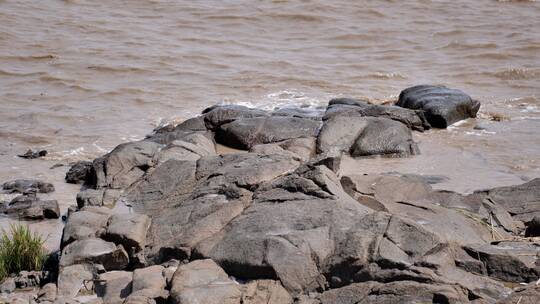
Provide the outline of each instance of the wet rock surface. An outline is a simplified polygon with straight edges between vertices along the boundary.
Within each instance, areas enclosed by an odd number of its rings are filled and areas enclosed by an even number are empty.
[[[532,299],[538,292],[533,286],[539,276],[539,241],[534,237],[538,187],[537,179],[521,185],[486,190],[466,195],[432,188],[443,177],[408,174],[340,174],[341,156],[346,153],[353,157],[394,156],[414,157],[418,150],[410,132],[427,130],[431,124],[425,108],[407,109],[394,106],[375,105],[352,99],[332,100],[326,110],[288,109],[269,111],[229,105],[208,108],[201,115],[174,126],[163,126],[141,141],[123,144],[93,162],[77,200],[78,205],[68,217],[63,236],[56,299],[80,299],[89,293],[105,303],[317,303],[510,303]],[[450,104],[447,119],[454,119],[454,93],[443,91]],[[220,154],[216,143],[245,150]],[[512,290],[508,286],[517,283],[530,283],[526,288]],[[46,292],[44,298],[52,299],[52,293]]]

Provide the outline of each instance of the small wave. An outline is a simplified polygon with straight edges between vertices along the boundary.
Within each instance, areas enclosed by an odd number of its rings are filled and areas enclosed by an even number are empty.
[[[142,72],[146,71],[145,69],[136,67],[126,66],[106,66],[100,65],[102,66],[88,66],[87,69],[90,69],[96,71],[102,72],[119,73],[138,72]]]
[[[368,77],[372,78],[381,79],[407,79],[407,78],[404,74],[397,72],[391,72],[387,73],[377,73],[368,75]]]
[[[540,70],[536,70],[517,68],[510,68],[512,69],[508,69],[501,71],[493,73],[493,77],[494,76],[500,79],[507,80],[520,80],[535,79],[540,77]]]
[[[9,56],[11,55],[4,56],[0,56],[0,59],[13,60],[25,61],[32,60],[49,60],[56,59],[60,58],[56,55],[52,54],[44,54],[40,55],[34,55],[20,56],[22,55],[14,56]]]
[[[302,14],[273,14],[268,16],[272,17],[271,18],[289,21],[293,21],[312,22],[320,22],[324,20],[322,17],[314,15]]]

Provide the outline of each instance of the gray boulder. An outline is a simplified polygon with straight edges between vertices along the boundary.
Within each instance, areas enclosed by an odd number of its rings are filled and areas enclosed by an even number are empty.
[[[33,194],[28,195],[23,195],[16,197],[10,201],[6,208],[3,211],[4,213],[12,215],[15,214],[21,218],[36,220],[45,219],[54,219],[60,217],[60,209],[57,200],[41,200]]]
[[[94,238],[77,240],[63,248],[59,266],[63,267],[81,263],[100,264],[107,270],[115,270],[124,269],[129,262],[127,253],[121,246],[117,246],[111,242],[107,242],[103,240]]]
[[[93,189],[86,189],[84,190],[79,192],[76,197],[76,200],[78,208],[82,208],[86,206],[103,206],[103,198],[105,193],[105,189],[101,189],[97,190]]]
[[[48,283],[41,287],[41,288],[37,295],[37,298],[40,303],[45,301],[49,301],[51,302],[55,301],[57,293],[57,288],[56,284],[52,283]]]
[[[95,287],[96,294],[103,299],[103,304],[122,304],[124,300],[131,294],[132,290],[132,273],[125,271],[113,271],[100,274]]]
[[[270,114],[262,110],[250,108],[244,106],[236,105],[216,105],[206,109],[202,112],[206,126],[209,130],[217,130],[221,125],[232,122],[238,119],[252,118],[259,117],[266,117]]]
[[[418,131],[422,131],[430,129],[431,127],[427,121],[422,110],[412,110],[390,105],[378,105],[356,99],[348,98],[338,98],[330,100],[330,101],[323,119],[326,120],[334,116],[341,115],[345,115],[345,116],[353,114],[368,117],[378,117],[391,119],[403,123],[410,129]]]
[[[269,303],[282,304],[293,304],[293,299],[291,296],[283,287],[278,281],[270,280],[255,280],[241,286],[242,292],[242,297],[241,304],[265,304]]]
[[[3,183],[2,187],[5,192],[12,193],[30,194],[31,193],[49,193],[55,190],[54,186],[50,183],[44,182],[40,180],[32,179],[18,179]]]
[[[146,243],[146,235],[151,223],[150,219],[147,215],[141,214],[115,214],[109,218],[106,231],[102,238],[115,243],[120,244],[131,253],[137,252],[143,249]]]
[[[158,302],[163,302],[169,297],[169,293],[166,289],[166,280],[163,274],[165,267],[158,265],[133,270],[133,276],[132,292],[130,297],[134,297],[145,298],[154,300]]]
[[[104,232],[110,215],[104,212],[97,212],[89,210],[81,210],[73,213],[69,216],[63,231],[62,240],[62,248],[76,240],[100,237]]]
[[[160,151],[156,156],[156,163],[162,163],[170,159],[195,161],[204,156],[216,155],[215,144],[213,140],[200,133],[192,133],[171,142]]]
[[[273,116],[271,117],[262,117],[238,119],[232,122],[220,126],[216,133],[216,140],[220,143],[227,146],[240,149],[248,150],[255,145],[260,144],[264,144],[277,142],[289,139],[304,137],[312,137],[317,136],[320,126],[320,122],[314,120],[294,117]]]
[[[79,161],[72,165],[66,174],[65,179],[67,183],[77,184],[86,182],[87,180],[92,182],[94,178],[93,174],[94,174],[92,166],[92,162],[88,161]]]
[[[444,128],[458,121],[469,118],[475,117],[480,107],[480,103],[461,91],[440,86],[423,85],[407,88],[400,93],[399,99],[396,105],[402,107],[417,110],[424,110],[426,118],[432,127],[439,128]]]
[[[242,294],[238,284],[232,281],[228,276],[216,263],[211,260],[197,260],[187,264],[180,266],[175,273],[172,281],[171,294],[172,302],[176,304],[196,304],[200,303],[211,304],[240,304]]]
[[[274,143],[268,144],[264,144],[256,145],[251,148],[250,152],[269,155],[272,154],[281,154],[289,156],[300,161],[308,161],[311,157],[315,155],[316,139],[313,137],[306,138],[300,138],[285,140],[281,142]]]
[[[57,283],[57,296],[66,298],[71,299],[76,297],[79,293],[79,291],[87,292],[93,288],[94,270],[92,266],[84,264],[77,264],[73,265],[67,266],[59,268],[59,273]]]
[[[122,189],[128,187],[143,175],[151,167],[155,165],[154,156],[159,150],[161,145],[152,141],[145,140],[141,141],[125,143],[118,146],[109,153],[93,161],[93,169],[96,175],[95,188],[105,188]]]
[[[420,153],[416,144],[412,139],[411,131],[404,125],[398,122],[388,119],[383,118],[365,117],[355,114],[353,115],[336,115],[325,121],[317,140],[317,152],[330,156],[337,156],[343,153],[349,153],[353,156],[384,155],[409,156]]]

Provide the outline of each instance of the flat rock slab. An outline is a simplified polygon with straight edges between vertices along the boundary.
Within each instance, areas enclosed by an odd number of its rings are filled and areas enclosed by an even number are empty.
[[[79,240],[100,237],[105,231],[110,214],[95,212],[88,210],[81,210],[73,213],[69,216],[63,231],[62,240],[62,248],[74,241]]]
[[[95,288],[96,293],[99,297],[103,299],[103,304],[122,304],[125,298],[127,298],[131,294],[132,290],[132,280],[133,276],[131,272],[123,271],[111,271],[100,275]]]
[[[445,128],[460,120],[475,117],[480,107],[480,103],[461,91],[456,89],[451,89],[441,86],[421,85],[408,88],[404,90],[400,93],[399,99],[396,105],[402,107],[417,110],[424,110],[426,118],[432,127],[439,128]]]
[[[132,253],[137,252],[143,249],[146,243],[146,235],[151,223],[150,219],[147,215],[130,213],[132,214],[117,214],[113,215],[109,218],[106,231],[102,238],[104,239],[122,245],[127,250]]]

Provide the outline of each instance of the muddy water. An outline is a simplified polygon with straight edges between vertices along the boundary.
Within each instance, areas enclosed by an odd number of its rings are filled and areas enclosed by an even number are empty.
[[[38,177],[54,182],[58,189],[52,196],[60,201],[64,211],[73,202],[77,187],[63,184],[62,179],[67,167],[49,168],[56,163],[65,164],[76,159],[91,159],[109,150],[119,143],[140,138],[157,125],[186,118],[215,103],[241,103],[270,109],[290,104],[324,106],[330,97],[343,96],[362,97],[377,102],[394,99],[404,87],[424,83],[442,84],[462,89],[482,102],[480,117],[449,129],[416,134],[423,155],[409,159],[372,159],[348,162],[347,169],[355,173],[398,171],[448,176],[438,187],[467,192],[480,188],[517,183],[540,176],[540,43],[540,3],[532,1],[457,0],[447,1],[207,1],[32,1],[0,1],[0,181],[22,177]],[[14,156],[30,147],[48,149],[51,155],[44,159],[28,161]],[[57,230],[50,238],[51,245],[59,240]],[[494,115],[504,121],[496,122],[490,120]],[[56,221],[44,225],[62,225]]]

